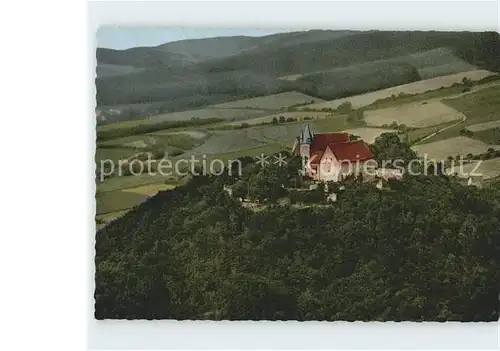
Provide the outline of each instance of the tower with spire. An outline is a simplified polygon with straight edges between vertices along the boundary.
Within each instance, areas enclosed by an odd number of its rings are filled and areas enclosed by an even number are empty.
[[[299,152],[301,157],[305,157],[309,158],[310,157],[311,147],[312,144],[314,139],[314,135],[310,128],[309,124],[306,124],[304,128],[302,129],[301,134],[299,138]]]

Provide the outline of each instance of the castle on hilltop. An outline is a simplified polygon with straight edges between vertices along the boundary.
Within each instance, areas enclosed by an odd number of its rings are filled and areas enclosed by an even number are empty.
[[[342,180],[349,176],[360,176],[369,164],[365,163],[373,159],[374,157],[370,149],[363,140],[351,140],[347,132],[318,134],[312,132],[310,127],[307,123],[302,130],[300,135],[296,139],[291,152],[296,156],[300,156],[304,159],[305,170],[308,176],[317,181],[332,181],[337,182]]]

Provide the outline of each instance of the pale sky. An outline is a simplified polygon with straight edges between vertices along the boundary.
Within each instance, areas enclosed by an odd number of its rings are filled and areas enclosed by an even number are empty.
[[[98,30],[96,35],[97,39],[97,46],[102,48],[123,49],[140,46],[156,46],[168,42],[189,39],[207,38],[212,37],[245,35],[246,36],[262,36],[276,33],[293,31],[290,29],[255,29],[235,28],[231,29],[215,28],[208,29],[200,28],[187,28],[173,27],[169,28],[147,27],[103,27]]]

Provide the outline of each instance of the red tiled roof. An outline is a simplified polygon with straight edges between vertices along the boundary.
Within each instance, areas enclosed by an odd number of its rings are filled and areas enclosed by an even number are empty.
[[[345,133],[340,133],[318,134],[314,134],[314,138],[311,147],[311,154],[317,151],[324,151],[328,145],[336,143],[342,143],[349,142],[349,134],[344,132]]]
[[[355,141],[340,143],[336,143],[328,145],[336,157],[340,162],[345,161],[364,161],[369,159],[373,159],[373,155],[371,151],[364,141],[360,140]]]

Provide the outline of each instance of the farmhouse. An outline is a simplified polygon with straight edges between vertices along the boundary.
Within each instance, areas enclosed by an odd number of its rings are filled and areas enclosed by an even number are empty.
[[[351,141],[348,133],[338,133],[316,134],[312,132],[309,125],[305,125],[300,134],[296,139],[292,151],[294,155],[302,157],[305,162],[305,170],[308,176],[317,181],[340,181],[346,177],[362,175],[371,166],[369,162],[374,159],[372,152],[363,140]],[[375,164],[373,160],[371,164]]]

